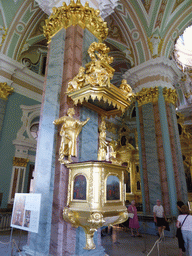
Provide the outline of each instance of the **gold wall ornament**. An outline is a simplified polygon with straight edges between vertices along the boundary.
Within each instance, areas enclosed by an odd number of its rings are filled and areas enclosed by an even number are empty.
[[[73,108],[69,108],[67,112],[67,116],[64,116],[54,121],[53,124],[57,125],[62,124],[61,131],[60,129],[61,142],[59,152],[59,160],[61,164],[64,164],[72,162],[71,156],[77,156],[77,138],[82,129],[83,126],[88,122],[90,118],[88,118],[84,121],[82,122],[77,119],[73,118],[75,112]],[[64,158],[68,157],[67,158],[67,159]]]
[[[7,100],[9,95],[13,92],[14,88],[9,86],[9,84],[8,86],[6,82],[3,82],[5,83],[0,82],[0,98],[6,100]]]
[[[176,105],[177,100],[178,96],[177,98],[177,93],[175,89],[173,89],[169,88],[169,89],[165,87],[164,89],[163,87],[163,93],[165,101],[174,104],[172,105]]]
[[[87,63],[85,68],[80,66],[79,72],[73,79],[69,81],[66,94],[73,100],[75,105],[79,103],[84,104],[86,103],[86,106],[91,108],[103,115],[108,116],[120,115],[124,112],[126,108],[130,106],[134,97],[132,96],[134,95],[129,85],[124,83],[124,89],[119,89],[109,82],[113,76],[115,70],[109,65],[114,61],[112,57],[108,56],[109,48],[105,44],[93,42],[90,46],[88,52],[91,58],[91,62]],[[122,90],[124,92],[122,95]]]
[[[1,47],[7,35],[7,29],[4,28],[6,27],[0,27],[0,47]]]
[[[28,162],[29,162],[29,159],[15,157],[13,159],[13,166],[24,167],[26,167]]]
[[[98,155],[98,159],[99,161],[106,160],[107,149],[107,145],[108,145],[106,141],[106,129],[105,118],[106,117],[102,116],[102,120],[100,125],[99,128],[99,144]]]
[[[84,29],[88,29],[95,37],[99,39],[99,41],[102,41],[107,38],[108,33],[107,22],[104,22],[100,15],[99,17],[100,11],[90,7],[88,2],[85,3],[84,7],[79,0],[76,3],[72,0],[71,0],[69,5],[67,6],[65,2],[63,2],[63,6],[56,8],[57,7],[52,8],[53,12],[50,16],[45,22],[47,24],[43,27],[44,29],[44,34],[48,41],[49,43],[51,40],[52,36],[54,36],[57,32],[63,28],[66,29],[72,25],[74,25],[72,26],[78,25]]]
[[[136,97],[135,97],[139,107],[145,104],[157,102],[158,100],[159,91],[158,93],[158,87],[153,87],[155,88],[142,88],[142,90],[136,94]]]
[[[84,249],[89,250],[95,249],[95,245],[93,240],[94,232],[102,226],[107,226],[122,223],[129,217],[125,205],[125,197],[124,174],[126,167],[116,165],[108,162],[96,161],[88,161],[90,162],[72,163],[66,165],[69,170],[68,197],[67,207],[64,208],[63,215],[64,220],[70,223],[73,227],[77,227],[81,226],[84,230],[86,235],[86,245]],[[115,186],[115,190],[112,190],[112,186]]]

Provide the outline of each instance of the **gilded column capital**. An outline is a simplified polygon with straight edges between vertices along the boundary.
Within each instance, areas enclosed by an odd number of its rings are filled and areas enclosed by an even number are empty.
[[[29,162],[29,159],[15,157],[13,159],[13,166],[24,167],[26,167],[28,162]]]
[[[95,37],[99,39],[100,42],[107,38],[108,33],[107,22],[104,22],[100,15],[100,11],[90,7],[88,2],[85,3],[84,7],[79,0],[76,3],[72,0],[68,6],[65,2],[63,2],[63,6],[56,8],[57,7],[52,8],[53,12],[50,16],[46,21],[45,20],[46,24],[44,27],[44,34],[48,41],[49,43],[51,40],[52,36],[54,36],[57,32],[63,28],[66,29],[72,25],[74,25],[72,26],[78,25],[84,29],[87,28]]]
[[[143,106],[141,105],[147,104],[152,102],[153,103],[157,101],[158,101],[158,97],[159,93],[158,91],[158,87],[153,87],[155,88],[142,88],[142,90],[136,94],[136,100],[138,103],[138,107]]]
[[[163,87],[163,94],[165,101],[173,104],[174,105],[176,104],[177,100],[177,94],[175,89],[173,89],[169,88],[169,89],[165,87],[164,89]]]
[[[7,100],[9,95],[13,92],[14,88],[13,88],[8,85],[7,84],[6,82],[2,83],[1,81],[0,84],[0,98],[6,100]]]

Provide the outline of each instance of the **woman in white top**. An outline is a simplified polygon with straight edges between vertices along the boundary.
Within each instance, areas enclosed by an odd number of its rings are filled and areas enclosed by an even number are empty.
[[[184,204],[181,208],[181,210],[182,214],[178,216],[177,223],[177,228],[181,227],[182,235],[183,235],[184,243],[186,251],[187,254],[185,255],[192,256],[192,216],[190,215],[189,214],[189,210],[187,206],[185,205]]]

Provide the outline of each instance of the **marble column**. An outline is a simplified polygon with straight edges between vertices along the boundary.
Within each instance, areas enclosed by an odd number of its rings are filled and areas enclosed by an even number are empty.
[[[134,89],[137,93],[136,100],[136,114],[138,137],[139,155],[140,161],[141,183],[143,203],[143,209],[145,213],[152,213],[153,207],[156,203],[156,199],[158,198],[162,201],[166,214],[172,216],[177,216],[178,213],[176,204],[177,200],[181,200],[187,203],[187,190],[184,171],[176,117],[175,107],[176,99],[173,84],[175,83],[177,75],[179,71],[173,62],[163,57],[151,60],[128,71],[125,76],[128,82]]]
[[[28,243],[23,249],[27,255],[37,255],[45,256],[49,255],[51,230],[52,212],[55,168],[55,156],[56,134],[56,129],[53,123],[53,121],[59,117],[60,97],[62,83],[64,58],[65,38],[65,29],[61,29],[57,34],[53,36],[48,48],[48,54],[46,71],[44,87],[42,104],[40,116],[40,126],[37,145],[35,165],[35,171],[33,187],[33,193],[41,193],[41,203],[40,214],[39,229],[38,233],[30,233],[28,237]]]

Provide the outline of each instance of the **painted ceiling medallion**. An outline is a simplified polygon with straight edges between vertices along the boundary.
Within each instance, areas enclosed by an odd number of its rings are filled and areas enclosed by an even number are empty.
[[[96,10],[90,7],[88,2],[85,3],[84,7],[79,0],[76,3],[72,0],[68,6],[64,1],[62,7],[57,7],[59,8],[54,7],[53,9],[53,13],[50,15],[49,19],[45,20],[46,25],[42,28],[44,28],[44,34],[48,41],[49,43],[51,39],[59,30],[63,29],[62,28],[66,29],[72,25],[74,25],[72,26],[78,25],[84,29],[87,28],[95,37],[99,39],[99,41],[103,41],[107,37],[108,33],[107,22],[104,22],[100,15],[99,17],[100,11]]]
[[[102,43],[97,43],[95,42],[90,45],[88,52],[91,58],[91,62],[88,63],[85,68],[80,66],[79,72],[73,79],[69,81],[67,91],[67,95],[72,98],[75,104],[82,103],[85,105],[106,116],[112,116],[122,114],[125,110],[131,103],[134,96],[131,87],[127,83],[124,78],[119,88],[118,88],[109,82],[113,78],[114,70],[110,65],[114,59],[108,55],[109,49],[106,45]]]

